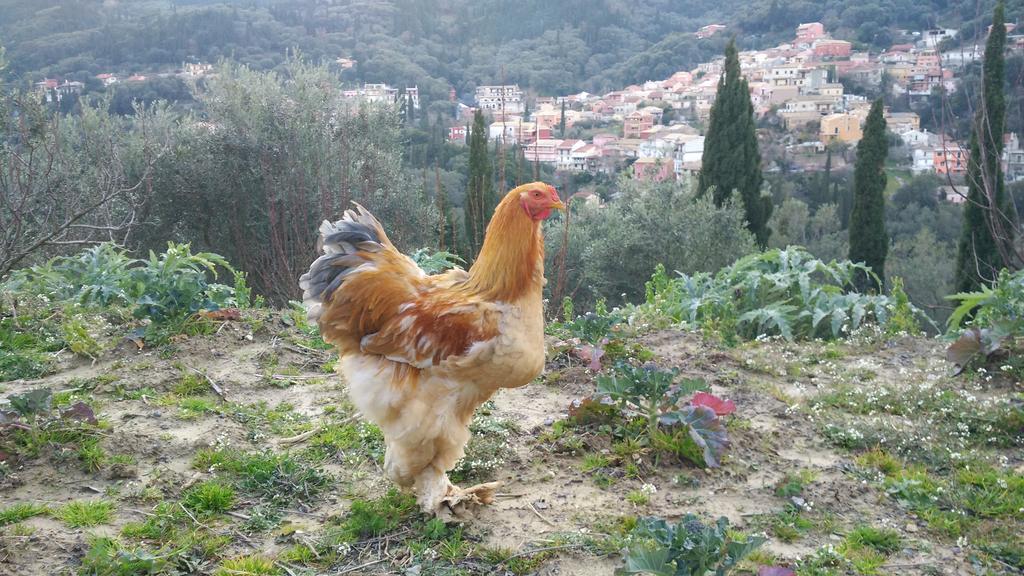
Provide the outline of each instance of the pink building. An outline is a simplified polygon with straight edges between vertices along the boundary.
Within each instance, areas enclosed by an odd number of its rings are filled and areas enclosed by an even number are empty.
[[[641,112],[633,112],[625,117],[623,127],[623,138],[640,138],[642,132],[651,128],[654,123],[654,116]]]
[[[639,181],[649,181],[660,182],[675,178],[674,168],[674,164],[671,159],[639,158],[632,164],[633,178]]]
[[[948,142],[942,147],[936,148],[933,152],[933,165],[936,173],[944,175],[948,174],[963,175],[967,172],[968,152],[957,143],[953,142]]]
[[[825,32],[823,24],[819,22],[811,22],[798,25],[796,32],[796,41],[799,43],[804,43],[811,44],[816,40],[824,36]]]
[[[846,41],[827,39],[822,39],[815,42],[813,49],[815,56],[822,58],[826,57],[837,58],[846,58],[850,57],[852,50],[852,44]]]

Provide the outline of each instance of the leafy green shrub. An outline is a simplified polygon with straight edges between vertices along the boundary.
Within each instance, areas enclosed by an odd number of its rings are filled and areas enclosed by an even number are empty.
[[[89,542],[90,546],[83,559],[80,573],[98,576],[131,576],[162,573],[168,568],[170,563],[164,556],[155,554],[142,548],[128,548],[112,538],[96,536],[91,538]]]
[[[15,272],[5,286],[11,292],[30,295],[47,295],[50,299],[92,307],[119,305],[133,307],[133,315],[160,321],[205,309],[212,310],[235,304],[233,287],[209,282],[207,272],[216,279],[218,266],[234,272],[226,260],[219,255],[207,252],[192,254],[189,244],[168,243],[167,251],[159,255],[151,252],[148,261],[129,258],[123,250],[112,244],[101,244],[73,256],[55,258],[44,264]]]
[[[846,261],[825,263],[814,258],[802,248],[792,247],[747,256],[714,275],[702,273],[670,279],[660,266],[646,286],[646,302],[637,309],[642,314],[667,316],[674,321],[701,327],[729,341],[779,335],[788,340],[843,337],[872,321],[887,329],[897,311],[900,330],[915,331],[912,320],[926,317],[903,299],[896,300],[884,295],[864,294],[854,291],[852,281],[857,273],[872,273],[862,265]]]
[[[949,318],[947,326],[948,334],[955,335],[964,327],[959,339],[950,346],[947,352],[947,359],[962,370],[971,361],[979,356],[985,359],[1004,350],[1004,345],[1012,338],[1024,334],[1024,270],[1012,273],[1004,269],[992,287],[984,286],[977,292],[952,294],[946,298],[959,303]]]
[[[101,244],[71,256],[57,257],[43,264],[15,271],[0,287],[5,299],[18,304],[15,317],[0,319],[0,380],[42,376],[49,368],[50,361],[44,353],[67,348],[82,356],[95,358],[112,342],[119,341],[123,333],[109,335],[111,324],[124,325],[133,317],[152,320],[147,326],[133,331],[133,336],[157,343],[176,333],[195,333],[211,329],[211,323],[195,315],[198,311],[238,306],[238,295],[244,304],[251,304],[252,298],[243,274],[234,271],[223,257],[210,253],[192,253],[188,244],[172,243],[162,255],[151,252],[148,260],[130,259],[125,251],[112,244]],[[209,281],[216,278],[218,266],[235,274],[235,288]]]
[[[689,514],[673,525],[660,518],[647,517],[639,520],[633,532],[642,541],[630,547],[625,557],[625,567],[618,572],[624,574],[651,574],[655,576],[704,576],[711,572],[719,576],[724,576],[736,568],[740,561],[762,545],[767,540],[759,536],[749,536],[744,540],[738,540],[728,528],[728,518],[720,517],[715,524],[704,525],[695,515]]]
[[[86,249],[76,255],[55,258],[43,264],[16,271],[6,287],[16,292],[47,295],[54,300],[75,303],[88,306],[127,305],[133,300],[130,293],[133,283],[131,268],[139,262],[129,257],[126,251],[111,243],[104,243]]]

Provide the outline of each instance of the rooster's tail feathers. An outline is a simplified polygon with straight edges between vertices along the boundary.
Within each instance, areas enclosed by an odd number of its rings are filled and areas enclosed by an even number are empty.
[[[341,219],[333,223],[326,220],[321,224],[318,245],[323,254],[312,263],[308,272],[300,277],[299,284],[303,292],[303,303],[307,309],[308,317],[311,321],[318,321],[323,311],[323,306],[346,277],[368,263],[368,259],[359,253],[376,253],[392,246],[380,224],[373,215],[359,204],[355,204],[356,210],[346,210]]]

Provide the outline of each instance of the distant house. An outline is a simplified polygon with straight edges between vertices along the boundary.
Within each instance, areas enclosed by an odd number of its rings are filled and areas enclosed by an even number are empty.
[[[944,145],[933,150],[933,164],[935,172],[942,175],[950,174],[955,175],[962,175],[966,173],[968,161],[968,152],[956,142],[948,142]]]
[[[595,146],[591,144],[579,147],[571,152],[571,164],[570,169],[577,172],[597,172],[601,156],[601,151]]]
[[[341,95],[344,99],[367,103],[379,103],[398,104],[399,99],[404,97],[407,101],[411,102],[414,109],[419,110],[420,104],[418,86],[406,87],[404,93],[397,88],[389,86],[385,83],[364,83],[362,87],[343,91]]]
[[[954,38],[957,34],[957,30],[953,29],[931,29],[923,32],[921,35],[920,45],[927,48],[935,48],[944,40]]]
[[[796,30],[796,42],[799,44],[812,44],[816,40],[824,36],[825,32],[824,25],[819,22],[812,22],[799,24]]]
[[[522,147],[525,159],[530,162],[534,162],[552,164],[557,164],[559,159],[559,153],[558,148],[563,140],[551,139],[538,139]]]
[[[582,190],[582,191],[577,192],[570,197],[570,201],[577,200],[581,201],[588,206],[596,207],[601,205],[600,197],[591,191]]]
[[[944,185],[939,187],[937,196],[941,199],[953,204],[963,204],[966,200],[967,190],[967,186],[958,186]]]
[[[820,39],[814,42],[813,51],[814,55],[820,58],[847,58],[851,56],[852,44],[846,41],[830,39]]]
[[[119,80],[115,74],[109,73],[103,73],[95,76],[96,79],[102,82],[104,86],[109,86],[118,83]]]
[[[556,164],[558,169],[567,170],[571,170],[573,166],[572,154],[577,150],[587,145],[585,141],[573,139],[567,139],[561,141],[557,148],[557,160]]]
[[[1006,182],[1014,182],[1024,180],[1024,150],[1016,133],[1009,133],[1004,136],[1003,166]]]
[[[639,181],[648,181],[659,182],[675,178],[674,161],[658,158],[651,158],[643,157],[638,159],[632,164],[633,178]]]
[[[722,24],[710,24],[700,28],[696,33],[696,37],[700,39],[712,37],[714,35],[727,29],[727,26]]]
[[[887,128],[895,134],[901,134],[905,132],[919,130],[920,126],[920,118],[918,114],[913,112],[891,112],[885,114],[885,119],[887,123]]]
[[[625,117],[623,125],[623,138],[631,139],[632,138],[639,138],[642,132],[652,127],[654,123],[654,119],[653,115],[638,111],[634,111]]]
[[[907,130],[898,134],[904,146],[915,147],[925,147],[931,149],[939,145],[940,139],[938,135],[925,130]]]
[[[475,94],[476,103],[479,108],[494,113],[512,115],[523,113],[525,104],[522,91],[518,85],[492,85],[476,87]]]
[[[65,96],[81,93],[84,88],[84,83],[76,81],[71,81],[65,80],[61,82],[56,79],[45,78],[44,80],[35,84],[36,89],[41,95],[46,102],[60,102]]]
[[[859,142],[863,135],[861,125],[861,118],[859,114],[842,113],[840,114],[832,114],[822,117],[820,121],[819,139],[826,144],[836,140],[852,144]]]
[[[916,146],[912,148],[911,157],[911,171],[915,174],[920,174],[934,171],[933,147]]]
[[[454,143],[465,144],[469,135],[469,127],[464,125],[457,125],[448,127],[447,140]]]

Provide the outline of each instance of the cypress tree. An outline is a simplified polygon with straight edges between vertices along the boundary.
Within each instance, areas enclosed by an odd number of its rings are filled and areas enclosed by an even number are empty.
[[[884,284],[885,262],[887,254],[888,242],[884,219],[885,190],[887,181],[885,166],[888,148],[882,98],[878,98],[872,105],[866,120],[863,136],[857,146],[857,155],[854,172],[854,183],[853,206],[849,228],[849,260],[856,262],[864,262],[878,277],[878,283],[865,275],[854,279],[858,289],[864,291],[873,289],[880,292]]]
[[[561,105],[561,113],[559,125],[559,138],[565,138],[566,122],[566,100],[563,98]]]
[[[713,188],[715,206],[721,206],[737,190],[743,204],[748,227],[762,247],[766,245],[770,231],[767,224],[772,211],[771,198],[761,194],[762,181],[761,162],[755,129],[752,104],[750,100],[748,84],[741,74],[737,51],[734,38],[726,47],[725,70],[718,83],[716,99],[711,110],[699,179],[699,193],[703,194]]]
[[[1013,210],[1007,198],[1000,162],[1005,124],[1006,107],[1004,91],[1006,31],[1004,13],[1004,2],[1000,0],[994,11],[992,27],[987,41],[984,55],[981,104],[975,117],[970,143],[967,171],[968,194],[964,209],[956,266],[956,292],[977,291],[982,285],[991,283],[1006,264],[999,248],[1007,248],[1013,240]]]
[[[831,179],[832,151],[830,147],[827,150],[826,162],[823,170],[821,187],[819,189],[818,205],[830,202],[831,192]]]
[[[495,202],[492,178],[492,171],[487,143],[487,130],[482,112],[478,109],[475,114],[470,136],[469,171],[465,204],[465,224],[468,253],[467,260],[473,260],[481,248],[487,224],[494,210]]]

